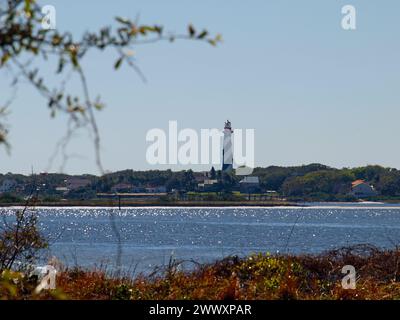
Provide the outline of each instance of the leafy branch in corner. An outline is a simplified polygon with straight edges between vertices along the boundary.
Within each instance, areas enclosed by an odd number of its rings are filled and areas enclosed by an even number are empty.
[[[21,77],[26,80],[45,98],[52,117],[54,117],[59,113],[67,114],[71,121],[75,123],[74,128],[88,127],[92,133],[97,165],[101,172],[104,173],[101,161],[100,150],[100,131],[96,123],[95,112],[103,109],[105,105],[97,95],[95,99],[89,92],[89,85],[86,78],[82,61],[89,52],[94,50],[103,51],[110,49],[115,51],[117,57],[113,64],[115,70],[119,69],[125,64],[133,69],[144,80],[144,76],[136,64],[134,58],[134,49],[139,45],[148,44],[163,41],[173,42],[177,40],[195,40],[205,42],[214,46],[223,40],[220,35],[211,38],[207,30],[196,31],[195,26],[189,25],[186,34],[174,34],[166,33],[163,26],[140,24],[136,21],[120,17],[115,18],[115,27],[108,26],[94,32],[86,32],[78,40],[69,32],[61,32],[57,30],[47,30],[42,28],[43,15],[41,9],[36,0],[7,0],[0,3],[0,70],[6,70],[13,73],[13,84],[17,84]],[[57,75],[73,73],[77,74],[82,90],[82,95],[77,95],[66,92],[65,87],[66,80],[60,82],[59,87],[49,88],[35,63],[42,61],[49,61],[51,57],[57,61],[54,70]],[[7,135],[8,131],[4,124],[0,124],[0,143],[7,143]],[[0,119],[6,110],[0,109]]]

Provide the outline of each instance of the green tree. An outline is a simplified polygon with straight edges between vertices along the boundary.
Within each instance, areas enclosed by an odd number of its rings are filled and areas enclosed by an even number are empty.
[[[210,178],[213,180],[217,179],[216,178],[216,171],[214,167],[215,166],[213,166],[210,171]]]
[[[396,170],[392,170],[381,175],[378,183],[376,186],[378,191],[383,195],[386,196],[396,196],[400,195],[400,172]]]
[[[14,219],[9,218],[8,220],[6,217],[0,225],[3,232],[0,232],[0,272],[11,268],[25,269],[35,262],[38,256],[39,250],[47,247],[47,242],[38,229],[37,224],[37,214],[31,210],[28,210],[28,205],[22,210],[17,210],[14,216]]]
[[[354,175],[347,170],[332,170],[326,171],[311,172],[303,176],[297,176],[286,179],[282,187],[284,194],[288,196],[295,196],[299,197],[316,195],[320,196],[324,194],[327,195],[343,195],[349,192],[351,183],[354,179]]]

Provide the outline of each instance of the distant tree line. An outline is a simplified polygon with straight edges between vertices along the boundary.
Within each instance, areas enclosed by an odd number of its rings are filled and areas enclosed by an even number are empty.
[[[360,179],[374,186],[374,187],[381,197],[395,197],[400,196],[400,171],[393,168],[385,168],[378,165],[354,168],[348,168],[338,169],[319,164],[309,164],[311,165],[292,167],[283,167],[273,166],[266,168],[257,168],[253,174],[260,176],[261,185],[268,190],[275,190],[288,197],[292,197],[307,198],[325,200],[346,200],[351,189],[351,182]]]
[[[263,191],[272,190],[289,199],[338,201],[339,200],[355,200],[349,195],[352,181],[361,179],[374,186],[380,198],[389,198],[400,197],[400,171],[392,168],[385,168],[377,165],[363,167],[338,169],[319,164],[312,164],[300,166],[286,167],[272,166],[265,168],[256,168],[252,175],[260,177],[260,186]],[[160,186],[165,186],[168,192],[175,190],[186,192],[198,191],[198,183],[203,179],[219,179],[219,190],[227,192],[234,191],[242,177],[224,173],[220,171],[212,170],[206,174],[189,170],[175,172],[171,170],[157,170],[143,171],[125,170],[98,176],[91,175],[71,176],[64,174],[46,174],[26,176],[18,174],[0,174],[0,187],[5,180],[12,180],[16,182],[17,187],[10,192],[0,195],[0,201],[26,195],[34,189],[38,189],[38,194],[50,199],[60,197],[60,192],[55,189],[66,184],[64,183],[72,178],[80,178],[90,180],[89,185],[69,191],[61,196],[72,199],[88,199],[96,197],[96,193],[107,193],[112,192],[113,186],[123,183],[137,187]]]

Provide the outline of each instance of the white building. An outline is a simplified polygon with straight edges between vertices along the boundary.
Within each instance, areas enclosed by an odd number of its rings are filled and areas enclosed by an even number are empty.
[[[224,172],[228,172],[232,170],[233,168],[233,154],[232,137],[233,131],[231,126],[231,122],[228,120],[225,124],[224,130],[223,151],[223,162],[222,171]]]
[[[260,192],[260,184],[259,177],[255,176],[248,176],[244,178],[244,179],[240,181],[240,192],[243,193],[255,193]]]
[[[203,182],[198,184],[198,186],[200,189],[204,189],[208,187],[212,186],[216,184],[218,184],[218,180],[216,179],[205,179]]]
[[[370,185],[363,180],[357,180],[353,182],[352,183],[351,190],[349,194],[358,198],[366,198],[375,196],[378,194],[374,187]]]

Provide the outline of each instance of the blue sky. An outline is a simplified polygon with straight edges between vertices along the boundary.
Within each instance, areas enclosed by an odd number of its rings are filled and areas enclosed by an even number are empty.
[[[41,3],[54,5],[57,10],[57,27],[61,30],[70,30],[77,35],[112,23],[116,15],[134,18],[139,14],[141,23],[162,24],[168,32],[185,32],[188,23],[223,35],[224,43],[216,48],[200,43],[192,42],[158,43],[135,48],[137,62],[149,81],[144,84],[129,67],[115,72],[112,67],[117,57],[113,51],[103,54],[91,54],[83,63],[93,95],[100,94],[108,107],[97,115],[102,137],[102,155],[106,170],[167,168],[167,166],[153,167],[146,163],[146,132],[153,128],[168,129],[168,121],[177,120],[180,129],[222,128],[224,121],[229,118],[235,128],[255,128],[255,161],[258,166],[281,165],[298,165],[318,162],[337,167],[348,167],[375,164],[400,168],[400,150],[398,146],[400,110],[400,39],[399,1],[315,0],[291,1],[177,1],[132,1],[126,0],[104,1],[60,1],[48,0]],[[11,156],[0,148],[0,172],[14,172],[29,173],[32,165],[35,171],[45,170],[56,143],[64,134],[66,125],[65,116],[51,119],[45,101],[27,85],[21,85],[9,117],[10,129]],[[98,173],[94,160],[92,144],[87,132],[82,131],[75,134],[68,149],[75,156],[69,160],[65,171],[69,173]],[[341,27],[341,7],[347,4],[354,5],[357,11],[357,31],[344,31]],[[11,93],[9,86],[10,79],[2,72],[0,79],[0,98],[5,102]],[[51,82],[54,67],[50,62],[42,67],[42,72]],[[60,163],[58,157],[50,171],[57,171]],[[79,90],[73,78],[68,88]],[[191,166],[193,170],[210,169],[203,166]],[[169,166],[172,170],[186,169],[190,167]]]

